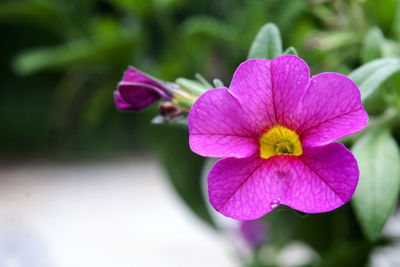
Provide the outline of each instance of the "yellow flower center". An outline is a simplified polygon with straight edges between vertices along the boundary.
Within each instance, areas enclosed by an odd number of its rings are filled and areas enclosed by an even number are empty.
[[[276,126],[267,132],[259,139],[260,145],[260,156],[266,159],[275,155],[284,154],[299,156],[303,153],[301,143],[297,134],[293,131],[289,129],[282,126]]]

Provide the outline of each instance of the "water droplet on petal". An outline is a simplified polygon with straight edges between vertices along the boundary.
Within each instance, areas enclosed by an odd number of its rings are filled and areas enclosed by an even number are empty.
[[[279,197],[278,199],[276,199],[270,202],[270,208],[273,209],[277,207],[278,205],[279,207],[280,201]]]

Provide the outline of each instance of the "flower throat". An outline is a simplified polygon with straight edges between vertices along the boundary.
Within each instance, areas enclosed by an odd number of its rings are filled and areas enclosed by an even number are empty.
[[[279,125],[274,127],[268,131],[259,139],[260,147],[260,156],[266,159],[273,156],[278,155],[284,154],[298,156],[303,153],[301,143],[297,134],[293,131],[285,127]]]

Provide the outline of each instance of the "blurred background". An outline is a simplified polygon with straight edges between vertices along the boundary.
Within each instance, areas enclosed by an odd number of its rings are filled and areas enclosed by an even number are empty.
[[[124,113],[116,110],[112,93],[128,64],[165,81],[173,81],[178,77],[192,78],[199,72],[210,81],[217,77],[228,85],[237,65],[246,59],[249,48],[258,30],[267,22],[275,22],[281,31],[284,47],[294,46],[309,65],[313,74],[326,71],[348,74],[356,67],[373,59],[390,56],[400,56],[400,6],[397,0],[245,0],[18,0],[1,0],[0,5],[1,58],[0,65],[0,266],[241,266],[243,259],[250,266],[304,266],[308,264],[326,266],[350,263],[354,266],[400,266],[399,247],[376,250],[385,240],[371,243],[364,240],[349,205],[331,213],[319,216],[289,217],[293,212],[284,209],[271,216],[271,231],[262,234],[274,244],[263,246],[255,259],[251,254],[255,248],[245,242],[237,222],[213,218],[203,194],[201,176],[205,160],[189,152],[187,130],[151,124],[151,120],[157,113],[157,105],[138,113]],[[379,103],[368,105],[368,112],[375,115],[383,111]],[[398,224],[393,222],[386,232],[400,238]],[[273,226],[275,217],[286,226],[279,232]],[[373,48],[379,40],[379,49]]]

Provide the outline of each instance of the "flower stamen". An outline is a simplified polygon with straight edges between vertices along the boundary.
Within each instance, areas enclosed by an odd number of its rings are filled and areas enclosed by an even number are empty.
[[[274,127],[268,131],[259,139],[260,145],[260,156],[266,159],[273,156],[283,154],[299,156],[303,153],[301,143],[298,135],[293,131],[285,127],[279,125]]]

